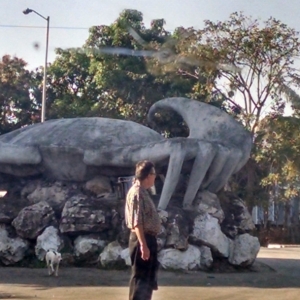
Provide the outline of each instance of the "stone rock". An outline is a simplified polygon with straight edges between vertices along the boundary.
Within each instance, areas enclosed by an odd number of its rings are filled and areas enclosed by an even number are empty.
[[[38,185],[34,190],[32,193],[28,194],[27,199],[33,204],[37,203],[41,201],[47,202],[59,216],[62,209],[63,209],[64,205],[67,200],[68,196],[68,188],[64,186],[60,186],[58,182],[56,184],[49,186],[44,186]]]
[[[196,209],[200,214],[207,213],[214,217],[218,219],[221,224],[224,219],[224,213],[221,207],[220,202],[216,194],[214,194],[206,190],[202,191],[200,191],[196,196],[195,201],[195,205],[194,205]]]
[[[253,221],[252,216],[249,212],[244,202],[240,198],[236,197],[233,193],[229,192],[224,192],[219,195],[221,205],[225,214],[225,218],[221,225],[222,230],[228,237],[234,238],[238,234],[248,233],[255,229],[255,225]]]
[[[212,249],[215,253],[223,257],[229,257],[229,239],[225,236],[221,230],[218,220],[207,213],[196,216],[194,221],[194,225],[192,233],[190,236],[190,242],[199,245],[205,245]]]
[[[125,223],[125,222],[124,218],[121,222],[116,238],[119,243],[123,248],[128,246],[129,237],[130,235],[130,231],[127,227]]]
[[[195,270],[199,269],[200,265],[201,254],[199,248],[195,246],[191,245],[188,245],[188,247],[186,251],[182,251],[175,249],[165,249],[161,250],[158,254],[158,259],[161,265],[164,269],[173,270]]]
[[[165,247],[172,247],[179,250],[186,250],[188,246],[188,242],[189,232],[187,218],[184,212],[174,208],[172,208],[169,212],[169,216],[167,226],[167,236],[166,240]]]
[[[9,183],[12,189],[8,189],[7,195],[0,200],[0,219],[8,224],[12,222],[12,216],[16,219],[22,209],[28,209],[28,203],[40,200],[37,190],[41,192],[43,199],[48,200],[47,205],[63,203],[67,199],[64,207],[65,211],[62,216],[59,228],[66,231],[64,235],[56,229],[58,224],[53,223],[38,227],[33,220],[43,214],[43,210],[37,210],[35,217],[27,216],[32,224],[30,230],[20,225],[19,231],[24,228],[26,238],[35,239],[36,234],[28,233],[32,228],[32,232],[38,231],[35,248],[29,247],[25,255],[35,254],[41,261],[48,249],[59,251],[63,253],[63,260],[62,265],[69,266],[90,266],[102,260],[99,253],[117,257],[116,261],[112,258],[103,261],[103,268],[116,268],[130,266],[130,260],[128,246],[129,230],[124,221],[124,199],[117,199],[115,193],[107,193],[95,196],[84,188],[82,183],[51,181],[35,177],[35,179],[23,179]],[[200,191],[193,203],[193,211],[182,209],[182,196],[177,195],[171,199],[171,203],[166,210],[159,210],[161,225],[161,231],[157,238],[158,250],[163,252],[167,247],[178,250],[187,250],[189,246],[188,242],[198,247],[200,254],[199,270],[219,269],[227,272],[228,268],[235,270],[236,266],[247,267],[253,259],[253,255],[247,253],[247,249],[243,249],[237,242],[225,236],[220,229],[222,227],[223,211],[216,195],[206,191]],[[245,207],[237,214],[240,208],[240,199],[234,209],[235,228],[237,236],[247,227],[245,221],[249,216]],[[220,200],[223,207],[228,202],[237,198],[227,193],[227,201],[221,193]],[[10,239],[16,239],[15,228],[6,225]],[[106,244],[110,241],[118,241],[113,250],[109,251]],[[153,196],[153,201],[157,206],[160,195]],[[46,205],[45,201],[40,201],[34,205]],[[54,192],[67,198],[56,198]],[[201,234],[200,239],[196,236],[197,229]],[[240,216],[247,216],[240,220]],[[237,247],[241,247],[240,254]],[[232,261],[229,263],[228,255]],[[50,199],[52,195],[55,199]]]
[[[259,241],[257,237],[254,237],[248,234],[243,234],[235,237],[230,253],[228,261],[232,264],[238,266],[242,266],[244,267],[252,265],[259,251],[260,247]]]
[[[63,248],[63,240],[60,238],[58,229],[52,226],[49,226],[44,230],[42,234],[37,237],[37,239],[35,247],[35,253],[38,259],[42,261],[45,257],[45,255],[48,250],[59,251]]]
[[[59,228],[62,233],[67,233],[80,234],[84,232],[93,233],[100,232],[111,227],[111,220],[113,215],[116,208],[110,201],[106,201],[103,198],[99,199],[90,198],[85,195],[77,195],[70,198],[66,203],[63,209]]]
[[[15,228],[18,235],[23,238],[28,239],[35,239],[47,227],[52,225],[56,226],[57,222],[55,218],[53,209],[45,202],[39,202],[39,203],[23,208],[19,213],[17,217],[13,220],[12,224]]]
[[[169,213],[167,211],[163,210],[158,210],[158,214],[161,220],[161,224],[162,222],[163,224],[167,222],[168,221]]]
[[[124,259],[123,259],[121,254],[123,249],[117,241],[116,241],[109,243],[104,249],[102,253],[100,254],[99,259],[99,260],[104,268],[124,268],[126,265]]]
[[[198,249],[200,249],[201,256],[200,263],[200,268],[204,270],[207,270],[211,268],[213,264],[213,259],[212,255],[211,250],[209,247],[205,246],[202,246]]]
[[[60,264],[61,266],[66,267],[74,266],[75,264],[75,260],[74,255],[73,255],[70,253],[62,253],[62,260]]]
[[[11,238],[5,226],[6,225],[0,225],[0,259],[3,264],[8,265],[12,265],[20,261],[24,258],[26,253],[29,248],[29,242],[19,237]]]
[[[86,182],[85,187],[85,189],[97,195],[99,195],[107,193],[111,193],[112,191],[111,183],[109,178],[105,176],[97,176],[92,179]]]
[[[22,199],[13,194],[11,196],[8,192],[3,198],[0,198],[0,224],[10,224],[13,220],[24,207],[28,206],[28,203]]]
[[[164,248],[166,243],[167,236],[167,232],[164,226],[162,224],[161,226],[161,230],[157,237],[158,252]]]
[[[23,198],[27,198],[27,196],[34,192],[36,188],[37,189],[40,186],[42,181],[39,179],[34,179],[25,182],[23,187],[21,191],[21,197]],[[30,204],[34,204],[40,201],[35,201],[32,203]]]
[[[121,257],[125,262],[126,266],[131,266],[131,259],[129,253],[129,248],[126,248],[122,250],[121,253]]]
[[[94,235],[89,235],[87,236],[78,236],[74,241],[74,250],[75,258],[78,260],[87,260],[90,262],[96,262],[99,255],[107,244],[107,242]]]

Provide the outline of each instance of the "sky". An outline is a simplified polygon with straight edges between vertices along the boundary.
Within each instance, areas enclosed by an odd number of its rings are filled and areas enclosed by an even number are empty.
[[[62,48],[81,47],[88,37],[88,28],[97,25],[110,25],[117,19],[121,11],[125,9],[135,9],[143,13],[145,26],[149,28],[151,20],[162,18],[166,20],[166,29],[172,32],[177,26],[200,28],[204,26],[204,20],[221,21],[228,19],[229,15],[236,11],[242,11],[247,15],[264,20],[272,16],[300,32],[299,12],[300,0],[169,0],[88,0],[84,1],[74,0],[0,0],[0,56],[7,54],[24,59],[28,64],[28,68],[32,69],[44,65],[46,45],[46,29],[47,21],[34,13],[26,15],[22,13],[26,8],[31,8],[46,18],[50,16],[49,45],[48,63],[55,59],[55,48]]]

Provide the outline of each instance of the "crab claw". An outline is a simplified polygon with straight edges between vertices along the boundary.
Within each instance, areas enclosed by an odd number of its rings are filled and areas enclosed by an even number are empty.
[[[225,112],[213,106],[201,102],[183,98],[169,98],[156,102],[150,109],[148,115],[148,122],[155,125],[155,114],[158,109],[172,109],[182,116],[190,131],[189,135],[182,144],[188,144],[188,151],[183,156],[189,153],[183,160],[194,159],[186,192],[184,197],[183,206],[190,207],[198,190],[202,188],[214,192],[219,191],[226,183],[231,175],[240,170],[250,157],[252,142],[251,134],[239,123]],[[173,183],[178,178],[181,171],[182,161],[176,163],[177,167],[172,167],[171,175],[169,174],[170,163],[168,170],[166,179],[159,204],[159,209],[165,209],[173,192],[174,185]],[[176,157],[176,153],[171,153],[170,158],[170,162],[172,162],[172,156]],[[192,150],[191,142],[194,149]]]

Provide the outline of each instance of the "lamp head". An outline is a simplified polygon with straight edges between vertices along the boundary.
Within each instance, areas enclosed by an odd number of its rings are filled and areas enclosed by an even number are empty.
[[[25,14],[28,14],[32,12],[33,12],[33,10],[28,8],[22,12]]]

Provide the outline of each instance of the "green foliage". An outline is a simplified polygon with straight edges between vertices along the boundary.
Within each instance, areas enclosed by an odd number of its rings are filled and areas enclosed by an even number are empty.
[[[300,155],[300,133],[299,129],[300,125],[300,118],[277,116],[265,118],[261,123],[261,129],[258,133],[257,142],[260,146],[258,149],[256,157],[256,161],[269,171],[267,175],[261,181],[262,185],[266,187],[276,186],[280,187],[279,191],[281,200],[286,200],[292,197],[299,195]]]
[[[32,72],[26,70],[26,62],[23,60],[16,57],[10,57],[9,55],[5,55],[0,62],[0,134],[3,134],[13,130],[40,120],[39,108],[40,104],[36,100],[35,95],[37,95],[37,81]]]
[[[57,57],[53,64],[49,67],[48,76],[47,102],[48,110],[48,118],[59,118],[66,117],[70,118],[75,117],[92,116],[94,111],[97,107],[97,100],[98,96],[101,92],[94,83],[94,78],[93,74],[89,72],[90,64],[90,59],[86,53],[75,51],[56,49]]]
[[[70,50],[57,49],[57,57],[54,63],[50,66],[48,74],[48,112],[50,118],[89,116],[98,116],[132,120],[146,125],[146,114],[153,103],[164,98],[178,96],[190,96],[194,94],[193,98],[200,99],[204,95],[193,92],[199,88],[199,79],[185,76],[174,69],[168,72],[168,67],[173,63],[161,64],[154,58],[133,56],[102,54],[99,50],[105,47],[120,47],[135,50],[142,50],[159,51],[163,48],[167,49],[174,46],[172,35],[164,29],[164,19],[153,20],[149,29],[144,26],[142,14],[134,10],[124,10],[113,24],[109,26],[95,26],[90,29],[90,34],[83,48]],[[168,132],[173,131],[171,135],[186,134],[177,129],[182,123],[182,119],[166,112],[160,114],[161,118],[158,120],[164,131],[166,127]],[[137,33],[138,37],[134,37],[128,28],[132,28]]]
[[[205,28],[198,32],[198,49],[206,58],[219,62],[219,65],[227,64],[228,68],[220,68],[215,80],[211,82],[213,86],[212,90],[220,93],[226,99],[228,111],[238,109],[239,113],[234,115],[254,134],[261,119],[269,110],[276,112],[281,108],[282,114],[286,100],[299,103],[300,97],[292,90],[298,86],[299,70],[293,66],[294,60],[298,57],[300,45],[296,31],[272,17],[262,24],[258,21],[239,13],[232,13],[228,21],[220,22],[205,21]],[[240,68],[240,72],[235,71]]]
[[[270,186],[261,186],[261,180],[268,175],[268,168],[262,168],[255,160],[255,154],[253,153],[248,161],[244,167],[238,172],[231,177],[229,183],[231,190],[235,192],[239,197],[245,201],[249,209],[250,209],[256,205],[264,206],[268,210],[268,206],[270,197]]]
[[[241,13],[233,13],[227,21],[219,22],[205,21],[205,28],[196,32],[195,45],[198,40],[197,49],[205,58],[231,67],[218,69],[215,79],[209,82],[212,92],[223,96],[225,109],[248,128],[252,133],[254,144],[251,158],[245,167],[232,178],[231,186],[251,206],[264,201],[268,203],[269,199],[275,195],[275,187],[279,187],[277,195],[282,201],[298,194],[298,181],[300,166],[297,161],[299,139],[298,134],[298,119],[290,119],[282,117],[286,105],[289,101],[294,108],[300,107],[300,96],[294,91],[299,85],[299,71],[294,65],[294,60],[298,58],[300,45],[296,31],[272,17],[263,23],[246,16]],[[239,72],[235,71],[240,68]]]
[[[95,75],[95,79],[96,85],[102,88],[101,101],[99,104],[99,110],[115,117],[133,120],[141,123],[145,123],[145,116],[151,104],[160,99],[169,96],[171,85],[175,89],[179,86],[175,83],[171,82],[165,78],[152,76],[148,71],[147,60],[142,57],[117,55],[94,55],[91,59],[91,70]],[[127,10],[122,13],[117,21],[112,26],[100,26],[96,28],[92,28],[91,33],[86,45],[87,47],[100,48],[104,46],[123,47],[130,49],[139,49],[142,47],[129,33],[125,24],[132,26],[142,37],[147,43],[156,39],[156,41],[162,38],[161,31],[158,30],[159,26],[154,25],[153,30],[146,30],[142,23],[141,13],[131,10]]]

